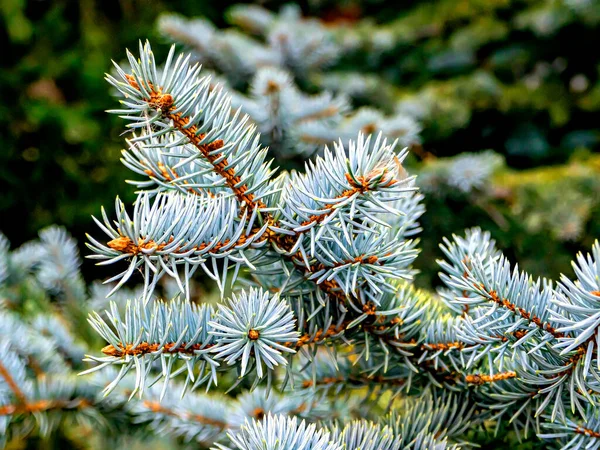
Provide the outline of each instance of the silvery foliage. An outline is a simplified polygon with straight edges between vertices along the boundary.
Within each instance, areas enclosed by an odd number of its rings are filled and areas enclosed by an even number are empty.
[[[241,358],[240,376],[245,376],[250,355],[253,353],[258,377],[262,379],[265,365],[270,372],[278,365],[285,365],[287,361],[283,354],[296,352],[283,344],[298,342],[298,333],[295,329],[295,321],[291,309],[276,296],[272,296],[261,290],[251,289],[247,291],[241,291],[238,296],[233,295],[228,304],[220,304],[214,321],[207,324],[213,328],[210,332],[219,343],[215,348],[217,358],[233,366]],[[257,337],[250,336],[249,329],[256,331]]]
[[[97,222],[105,238],[90,238],[91,257],[103,264],[124,263],[126,269],[111,279],[119,290],[137,272],[145,279],[142,297],[129,302],[124,314],[114,303],[104,315],[94,314],[89,321],[107,344],[89,372],[119,369],[104,390],[115,390],[122,380],[131,380],[130,396],[141,395],[163,379],[161,396],[168,396],[170,380],[181,375],[185,393],[201,385],[211,388],[226,371],[234,370],[240,380],[280,382],[287,396],[299,389],[312,391],[298,394],[309,408],[330,392],[345,393],[351,386],[392,391],[393,399],[401,392],[442,389],[466,396],[463,400],[419,401],[416,415],[376,426],[362,421],[330,435],[328,430],[277,416],[250,422],[230,434],[228,448],[281,448],[281,442],[300,442],[308,448],[335,448],[373,437],[374,450],[408,438],[410,430],[420,430],[410,438],[412,448],[451,448],[470,424],[507,418],[525,435],[532,426],[539,434],[542,422],[549,424],[591,420],[588,404],[594,404],[598,387],[596,293],[600,291],[597,243],[590,258],[578,257],[575,283],[564,279],[556,286],[513,269],[488,235],[476,229],[444,243],[443,283],[439,298],[411,287],[419,218],[423,211],[414,183],[401,166],[404,155],[380,136],[337,143],[305,166],[305,172],[282,173],[275,178],[255,128],[239,110],[232,115],[230,98],[201,74],[188,57],[171,54],[159,73],[149,44],[144,45],[138,59],[129,53],[130,74],[117,67],[118,76],[107,79],[123,95],[122,108],[114,112],[126,119],[133,132],[123,161],[146,180],[134,183],[141,189],[132,210],[117,200],[115,220],[104,211]],[[249,286],[215,307],[189,302],[189,282],[198,269],[213,279],[221,291]],[[149,302],[159,282],[165,276],[176,280],[181,296],[172,300]],[[562,433],[581,434],[582,428],[570,428]],[[592,439],[597,431],[586,429],[585,437]],[[468,416],[470,423],[451,419]]]
[[[263,144],[269,147],[278,157],[285,158],[297,157],[298,155],[307,157],[312,155],[326,144],[330,144],[339,137],[338,128],[349,109],[348,100],[343,96],[334,96],[328,92],[312,95],[307,95],[298,89],[289,73],[280,69],[265,67],[258,70],[250,85],[248,95],[238,94],[233,90],[233,105],[241,108],[251,117],[261,134]]]
[[[229,14],[231,22],[257,37],[253,39],[233,28],[224,32],[217,29],[205,19],[187,19],[172,15],[162,16],[159,22],[159,30],[171,39],[184,45],[198,62],[225,75],[234,87],[245,84],[261,67],[280,67],[289,71],[296,77],[306,77],[311,71],[321,69],[334,63],[340,55],[339,47],[326,27],[317,20],[303,18],[298,7],[294,5],[287,5],[278,16],[257,6],[232,8]]]
[[[49,439],[63,427],[69,428],[74,423],[93,428],[101,433],[111,432],[111,439],[130,438],[131,434],[113,435],[116,427],[147,426],[151,431],[207,446],[225,438],[227,432],[238,428],[249,417],[254,417],[257,410],[290,415],[305,413],[304,398],[292,399],[261,388],[251,392],[243,392],[235,402],[223,395],[190,392],[190,387],[173,382],[154,385],[147,389],[144,400],[128,401],[135,384],[135,378],[124,377],[117,390],[108,399],[102,394],[118,372],[98,372],[92,377],[76,377],[75,373],[81,370],[81,360],[88,349],[73,334],[73,326],[57,312],[35,311],[35,315],[19,314],[3,308],[0,312],[0,333],[2,340],[0,347],[0,449],[13,440],[23,440],[35,434]],[[37,270],[41,265],[56,266],[55,274],[61,267],[76,268],[62,273],[76,280],[80,279],[78,257],[73,240],[62,230],[52,226],[50,236],[61,237],[57,240],[33,241],[11,251],[8,239],[2,238],[2,261],[7,270],[6,275],[0,283],[0,296],[22,289],[26,286],[44,290],[49,299],[59,292],[41,284],[37,278]],[[87,305],[106,305],[97,297],[104,297],[111,289],[95,284],[90,299],[77,298],[78,307],[85,310]],[[3,305],[16,309],[23,305],[8,297]],[[122,289],[114,295],[125,295],[120,300],[125,304],[127,296],[136,292]],[[56,251],[49,254],[44,247],[50,243]],[[66,246],[62,251],[58,243]],[[182,399],[182,392],[188,392]]]
[[[354,114],[350,115],[342,121],[337,131],[339,135],[347,140],[352,139],[357,130],[361,130],[367,134],[380,132],[389,139],[397,139],[401,147],[410,147],[420,143],[420,137],[421,127],[415,119],[405,114],[397,113],[386,117],[382,112],[370,107],[361,107]]]
[[[557,285],[546,279],[537,279],[511,265],[497,249],[489,235],[474,228],[465,238],[455,237],[453,241],[446,241],[442,248],[449,262],[441,263],[445,273],[441,276],[448,289],[444,294],[446,299],[458,307],[467,308],[458,333],[459,340],[476,349],[468,365],[487,359],[491,369],[500,371],[507,370],[514,371],[517,376],[494,383],[486,403],[491,407],[496,418],[506,417],[511,419],[517,429],[526,432],[531,426],[544,438],[560,437],[571,442],[572,448],[582,448],[593,443],[597,429],[593,418],[597,416],[597,396],[600,391],[600,367],[597,348],[599,340],[597,312],[600,295],[600,244],[596,241],[590,255],[579,254],[573,264],[576,280],[564,276]],[[541,426],[546,430],[563,430],[556,434],[540,430]],[[562,425],[575,422],[580,423],[579,427]],[[586,437],[576,437],[577,432]],[[540,425],[540,416],[545,419]]]
[[[6,341],[0,344],[0,359],[3,371],[3,375],[0,379],[0,405],[4,406],[9,404],[11,399],[12,393],[10,386],[4,374],[5,371],[21,388],[23,392],[30,392],[32,387],[30,383],[26,383],[25,364],[22,358],[13,352],[11,350],[9,343]],[[7,436],[7,430],[12,416],[4,414],[0,416],[0,446],[4,447],[5,443],[4,437]]]
[[[278,15],[255,5],[239,5],[230,8],[229,21],[250,35],[245,35],[236,29],[220,30],[204,19],[187,19],[171,15],[162,16],[158,28],[171,40],[190,50],[195,60],[218,73],[219,82],[227,85],[233,96],[233,107],[241,107],[261,133],[261,143],[282,159],[309,157],[340,139],[346,144],[357,135],[358,130],[364,130],[365,134],[381,133],[390,140],[398,140],[400,148],[419,144],[420,125],[410,116],[401,112],[388,116],[370,107],[352,109],[345,94],[331,94],[342,89],[336,86],[312,95],[304,94],[298,85],[306,85],[308,76],[312,83],[319,72],[334,63],[345,50],[340,44],[338,34],[315,19],[304,18],[296,5],[286,5]],[[350,89],[349,95],[357,93]],[[244,95],[246,83],[249,87]]]
[[[218,336],[210,353],[223,362],[239,364],[243,374],[251,356],[262,356],[256,349],[277,347],[277,339],[293,345],[295,337],[289,334],[290,327],[315,334],[320,324],[332,325],[333,321],[343,321],[348,311],[344,305],[332,307],[320,285],[334,285],[337,297],[356,296],[356,309],[373,302],[378,305],[384,293],[393,293],[397,288],[394,280],[412,278],[410,264],[417,254],[412,240],[402,238],[413,233],[416,219],[422,212],[412,182],[400,166],[405,153],[397,155],[384,139],[361,138],[345,147],[339,142],[303,174],[284,174],[275,178],[253,127],[246,125],[246,117],[239,113],[229,116],[230,100],[219,88],[211,88],[209,81],[199,76],[199,67],[189,65],[188,58],[174,58],[173,50],[159,77],[150,48],[141,48],[141,61],[130,56],[131,76],[120,71],[121,81],[109,76],[109,81],[127,97],[121,102],[128,108],[114,111],[129,120],[134,132],[124,161],[137,172],[149,175],[131,213],[117,200],[117,221],[111,221],[103,210],[103,221],[96,221],[110,240],[107,244],[90,237],[90,245],[101,265],[127,260],[127,268],[108,282],[116,282],[116,291],[138,270],[144,275],[144,298],[131,304],[123,320],[112,306],[108,319],[119,326],[116,335],[99,314],[92,319],[95,327],[116,350],[102,364],[120,356],[143,372],[138,357],[128,360],[127,346],[147,342],[186,345],[178,354],[192,366],[187,350],[198,344],[202,349]],[[245,316],[240,310],[230,318],[222,308],[217,315],[207,311],[193,328],[184,322],[190,304],[177,300],[155,306],[150,316],[146,307],[159,279],[165,274],[177,280],[184,298],[189,298],[189,279],[199,268],[224,289],[236,280],[243,266],[260,278],[266,275],[278,281],[279,296],[273,296],[273,314],[263,331],[252,315]],[[269,295],[259,290],[252,290],[231,303],[233,310],[242,302],[248,302],[248,311],[259,312]],[[147,99],[158,85],[173,103],[167,115],[149,105]],[[237,346],[250,330],[258,331],[268,343],[257,337],[253,346]],[[285,364],[285,360],[273,353],[266,352],[266,367]],[[165,328],[157,317],[179,317],[181,325]],[[312,306],[301,304],[300,299],[313,298]],[[210,153],[209,144],[217,142],[222,145]],[[178,130],[173,119],[186,121]],[[228,354],[228,348],[245,350]],[[259,379],[264,376],[258,363]],[[216,360],[213,367],[222,367]]]
[[[0,282],[4,282],[8,278],[9,274],[8,259],[10,244],[9,240],[2,234],[0,234]]]
[[[76,359],[78,364],[83,356],[81,345],[75,341],[58,318],[53,316],[39,316],[28,322],[21,319],[9,311],[0,311],[0,333],[2,340],[0,347],[0,448],[12,439],[26,436],[36,429],[41,437],[48,437],[67,420],[75,420],[79,423],[98,427],[106,418],[100,408],[93,406],[98,398],[98,390],[89,384],[87,380],[74,377],[72,365]]]
[[[15,285],[32,276],[39,288],[51,295],[64,299],[76,299],[85,296],[85,287],[79,271],[80,259],[76,241],[68,234],[64,228],[52,225],[39,231],[39,240],[27,242],[20,247],[9,252],[10,243],[4,235],[0,234],[0,282],[9,285]]]
[[[82,344],[72,336],[68,323],[57,313],[49,312],[43,314],[36,310],[38,301],[42,303],[48,299],[59,300],[57,304],[64,306],[63,300],[77,302],[85,292],[79,269],[80,262],[75,241],[61,228],[54,226],[41,231],[39,240],[29,242],[11,251],[8,241],[2,234],[0,240],[0,335],[2,339],[0,346],[0,449],[12,440],[25,436],[35,429],[43,437],[47,437],[69,417],[75,417],[81,423],[98,424],[102,419],[97,408],[80,409],[83,399],[91,404],[94,400],[97,390],[90,389],[87,381],[74,379],[73,366],[81,363],[84,353]],[[35,310],[37,314],[26,318],[16,313],[22,308]]]
[[[478,192],[486,192],[491,186],[491,179],[496,172],[505,165],[502,156],[490,150],[478,153],[462,153],[454,157],[434,159],[426,162],[419,172],[419,186],[426,192],[439,196],[449,196],[466,195]]]
[[[299,422],[296,416],[292,418],[280,415],[275,416],[268,414],[264,420],[259,421],[253,420],[245,423],[238,432],[229,434],[230,443],[226,446],[218,443],[216,448],[220,450],[260,450],[264,449],[275,450],[293,449],[304,450],[342,450],[343,446],[338,442],[333,441],[329,431],[322,429],[318,430],[316,424],[309,424],[304,421]]]
[[[381,78],[373,74],[357,72],[337,71],[330,71],[320,74],[315,77],[318,85],[324,89],[339,94],[343,94],[354,100],[358,100],[362,103],[368,102],[374,97],[383,94],[393,94],[393,88],[385,84]]]
[[[402,448],[431,449],[459,449],[458,445],[449,443],[447,438],[457,436],[468,428],[475,405],[464,403],[464,398],[448,396],[441,398],[435,398],[429,393],[424,396],[424,402],[412,402],[404,406],[402,417],[395,414],[387,416],[376,422],[364,420],[354,420],[343,426],[336,424],[324,425],[319,428],[313,424],[309,425],[295,417],[291,418],[283,414],[275,415],[268,413],[263,421],[247,420],[236,433],[230,433],[230,445],[217,444],[217,448],[222,450],[287,449],[339,449],[392,450]],[[438,406],[443,412],[436,417],[431,414]]]

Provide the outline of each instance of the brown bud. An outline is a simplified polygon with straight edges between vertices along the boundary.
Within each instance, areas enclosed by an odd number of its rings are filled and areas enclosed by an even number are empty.
[[[120,237],[112,240],[107,243],[107,246],[112,249],[118,251],[125,253],[137,253],[137,248],[129,237],[121,236]]]

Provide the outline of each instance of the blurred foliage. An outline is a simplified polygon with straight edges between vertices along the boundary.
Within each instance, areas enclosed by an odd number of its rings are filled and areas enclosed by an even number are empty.
[[[551,277],[561,273],[571,273],[571,255],[576,252],[589,249],[600,234],[600,155],[581,151],[573,154],[568,163],[523,170],[510,169],[501,161],[490,161],[490,156],[497,158],[497,154],[486,152],[475,154],[462,154],[456,157],[426,160],[420,169],[419,184],[426,194],[427,211],[421,219],[424,230],[421,243],[423,252],[415,264],[423,273],[416,279],[420,285],[427,287],[438,283],[435,259],[439,257],[438,245],[442,239],[460,231],[471,223],[490,231],[501,247],[505,249],[507,256],[538,276]],[[465,179],[473,179],[468,189],[464,189]],[[462,182],[458,186],[456,179]]]
[[[346,58],[345,68],[356,71],[356,61],[360,60],[361,73],[379,74],[387,83],[396,87],[396,94],[401,97],[400,109],[413,112],[422,118],[426,148],[438,156],[490,148],[507,155],[509,166],[522,167],[565,161],[574,149],[580,146],[597,149],[600,142],[600,135],[597,130],[600,106],[599,60],[586,51],[577,51],[581,44],[594,42],[600,23],[600,5],[594,0],[440,0],[436,2],[421,2],[401,13],[397,19],[379,26],[366,20],[346,27],[346,38],[355,51]],[[378,16],[392,17],[389,9]],[[382,98],[384,106],[389,98]]]
[[[86,287],[80,272],[81,260],[75,240],[61,227],[51,226],[41,230],[38,238],[15,248],[0,232],[0,373],[0,448],[9,450],[34,449],[163,449],[206,448],[197,442],[191,443],[177,431],[177,414],[173,413],[174,422],[167,425],[153,422],[156,412],[151,398],[128,400],[130,384],[125,383],[121,390],[108,397],[102,392],[109,378],[96,375],[78,376],[90,366],[84,362],[84,357],[105,343],[86,322],[88,317],[95,309],[104,315],[112,300],[122,315],[125,311],[127,300],[141,295],[139,289],[122,288],[110,300],[105,297],[114,286],[96,282]],[[201,392],[188,393],[184,401],[177,390],[170,403],[201,405],[212,399]],[[207,292],[193,283],[191,299],[214,303],[219,297],[218,292]],[[158,289],[165,298],[173,298],[179,291],[176,281],[164,279]],[[159,424],[170,432],[153,432]],[[233,408],[238,408],[238,403],[234,400],[228,404]],[[22,395],[13,397],[15,390]]]

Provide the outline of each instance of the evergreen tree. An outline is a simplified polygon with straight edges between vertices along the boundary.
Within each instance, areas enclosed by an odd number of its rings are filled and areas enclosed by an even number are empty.
[[[600,445],[597,412],[599,370],[597,301],[600,290],[600,244],[595,244],[590,255],[579,255],[574,264],[576,280],[564,277],[557,283],[533,278],[508,262],[487,233],[475,228],[442,243],[445,260],[439,262],[444,286],[436,294],[412,287],[423,197],[401,165],[407,153],[379,136],[358,135],[355,140],[337,143],[309,162],[304,172],[282,172],[276,177],[255,127],[240,111],[232,112],[230,96],[202,75],[200,67],[172,49],[164,65],[158,65],[147,43],[136,57],[128,53],[129,66],[107,79],[121,93],[121,109],[112,111],[125,119],[132,131],[124,160],[143,180],[136,182],[139,196],[130,210],[117,199],[114,220],[105,211],[97,222],[105,238],[90,237],[91,257],[104,265],[119,264],[124,270],[107,281],[115,285],[107,295],[136,296],[126,302],[118,298],[102,311],[92,312],[88,321],[99,337],[88,336],[90,366],[75,383],[71,377],[80,365],[81,347],[49,312],[33,321],[19,297],[5,296],[0,324],[7,339],[1,347],[2,426],[10,440],[36,431],[47,439],[58,428],[68,435],[73,423],[95,429],[141,422],[158,434],[223,449],[330,449],[461,448],[477,438],[477,428],[504,430],[509,423],[521,440],[535,436],[561,448],[595,448]],[[63,232],[54,228],[41,234],[41,242],[10,252],[6,241],[2,246],[3,293],[25,288],[55,298],[64,314],[86,310],[69,299],[85,297],[73,244]],[[218,296],[193,296],[193,277],[196,272],[207,274],[218,288]],[[124,291],[137,273],[144,279],[139,293]],[[160,301],[158,294],[176,290],[174,298]],[[176,288],[161,285],[170,278]],[[127,432],[110,436],[122,440]]]
[[[591,254],[576,256],[574,280],[564,275],[558,282],[534,278],[509,262],[489,233],[475,227],[442,242],[438,291],[419,289],[414,264],[422,246],[438,245],[432,232],[422,244],[417,238],[423,223],[436,219],[436,208],[425,214],[424,201],[451,213],[457,199],[483,211],[491,224],[505,231],[518,222],[529,230],[551,230],[557,240],[581,239],[595,202],[583,193],[598,191],[597,157],[575,158],[563,166],[519,172],[506,168],[504,157],[491,151],[436,157],[420,145],[430,141],[431,120],[413,107],[427,107],[427,94],[403,99],[391,109],[374,93],[396,91],[393,85],[355,71],[337,72],[331,68],[367,48],[371,65],[399,43],[399,23],[374,30],[366,22],[352,30],[302,18],[297,9],[287,7],[278,15],[258,7],[235,7],[228,16],[244,32],[219,30],[206,21],[164,17],[159,28],[193,53],[179,55],[173,47],[165,63],[157,63],[148,43],[107,76],[122,106],[113,112],[125,120],[130,132],[122,160],[136,175],[137,199],[131,208],[117,198],[114,209],[95,220],[104,236],[89,236],[90,258],[119,271],[104,284],[86,288],[79,273],[79,258],[74,241],[59,227],[42,230],[39,240],[11,251],[7,239],[0,239],[0,413],[0,446],[35,438],[44,444],[101,447],[184,444],[216,449],[453,449],[517,440],[542,448],[600,448],[598,400],[600,374],[598,300],[600,296],[600,243],[591,244]],[[446,26],[482,11],[501,14],[494,2],[444,17]],[[558,28],[580,19],[585,5],[559,4],[576,12],[561,19]],[[533,11],[519,13],[524,28],[535,23]],[[414,20],[429,10],[417,8],[406,15]],[[196,283],[208,279],[215,292]],[[410,160],[410,150],[419,155],[419,165]],[[418,259],[435,260],[428,250]],[[272,156],[285,170],[273,167]]]

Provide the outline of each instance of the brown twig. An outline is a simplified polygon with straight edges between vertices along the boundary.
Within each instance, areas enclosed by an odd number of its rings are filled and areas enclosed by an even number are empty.
[[[161,346],[157,343],[140,342],[135,348],[132,344],[124,344],[120,343],[118,348],[116,348],[112,345],[105,346],[102,350],[103,353],[109,356],[120,357],[128,355],[129,356],[138,356],[156,352],[164,349],[164,351],[168,353],[193,354],[197,351],[209,348],[213,345],[210,344],[206,345],[199,344],[194,344],[186,348],[186,343],[181,343],[178,347],[174,347],[175,343],[166,343]]]
[[[5,366],[4,366],[0,360],[0,375],[5,381],[15,396],[18,402],[23,405],[27,403],[27,398],[14,379],[10,374]]]
[[[30,403],[24,403],[12,404],[0,406],[0,416],[7,415],[41,412],[57,409],[80,409],[90,407],[91,403],[86,399],[61,400],[49,399],[44,400],[40,400]]]
[[[512,378],[516,378],[516,372],[512,371],[507,371],[491,375],[481,374],[473,374],[465,375],[465,381],[469,384],[482,385],[486,383],[492,383]]]
[[[540,318],[522,308],[517,307],[515,304],[511,303],[508,299],[500,297],[495,290],[490,291],[486,291],[492,300],[497,304],[519,315],[531,323],[533,323],[541,329],[551,334],[557,339],[565,337],[565,334],[557,331],[549,322],[542,322]],[[483,283],[479,287],[485,290]]]
[[[247,192],[249,187],[245,184],[241,184],[241,179],[229,165],[228,160],[220,153],[214,152],[224,147],[225,143],[220,139],[215,140],[207,144],[200,143],[206,135],[199,133],[198,129],[195,125],[189,126],[190,118],[174,112],[174,100],[171,94],[161,92],[162,89],[154,86],[150,83],[147,84],[150,89],[150,97],[145,100],[150,107],[160,110],[164,117],[172,121],[173,127],[186,137],[190,143],[196,147],[199,151],[213,167],[216,173],[221,176],[240,202],[245,203],[250,209],[259,208],[263,208],[266,206],[259,200],[255,200],[254,195]],[[140,90],[140,87],[132,76],[126,75],[129,84],[135,89]]]
[[[600,432],[595,431],[584,427],[578,426],[574,429],[575,433],[584,435],[595,438],[600,439]]]
[[[228,423],[215,419],[209,418],[205,416],[197,414],[193,414],[188,412],[181,412],[175,411],[164,406],[160,402],[150,401],[144,401],[143,405],[154,413],[160,413],[168,416],[186,419],[206,425],[209,425],[223,430],[229,427]]]

